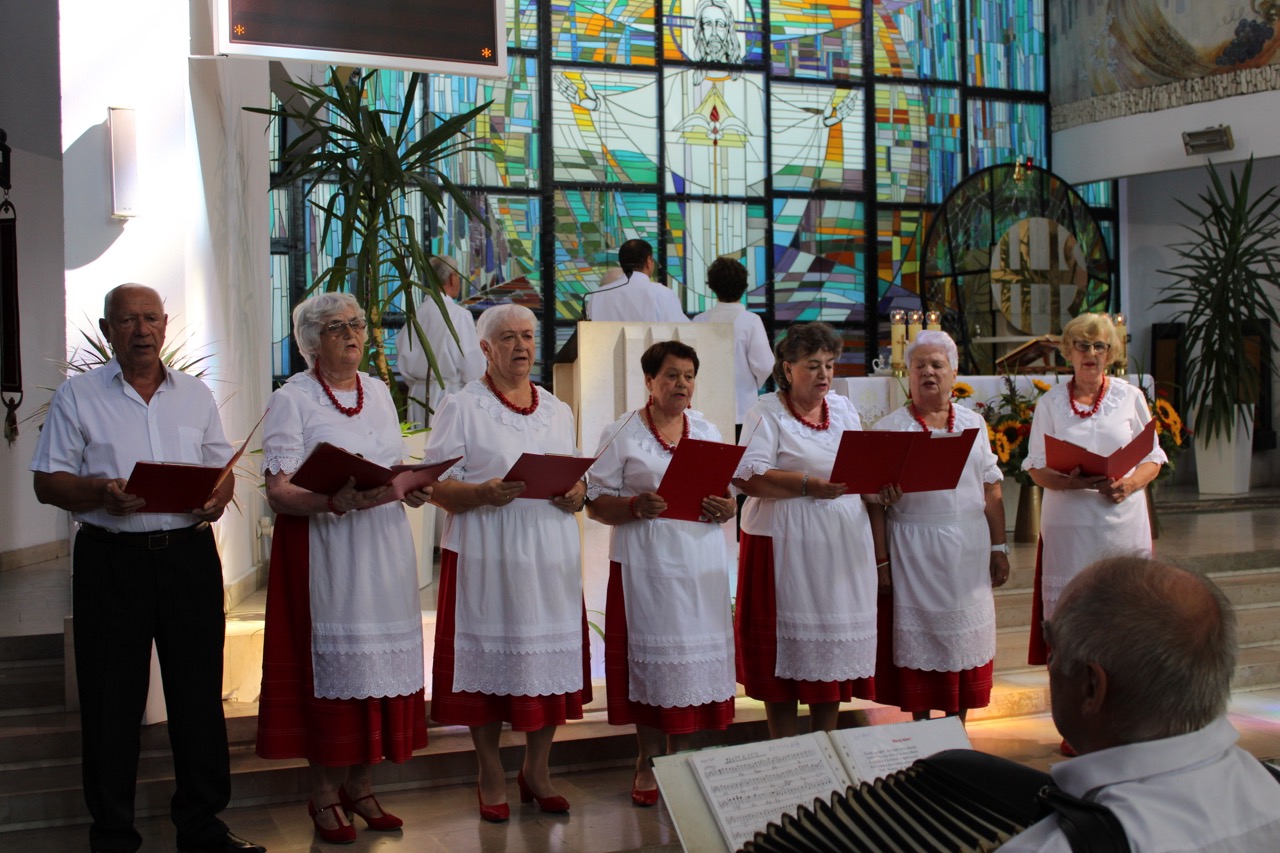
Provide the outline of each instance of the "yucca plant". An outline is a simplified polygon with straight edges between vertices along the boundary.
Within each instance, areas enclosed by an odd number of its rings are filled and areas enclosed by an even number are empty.
[[[1162,286],[1158,303],[1180,307],[1172,319],[1185,325],[1182,338],[1186,348],[1185,411],[1194,414],[1194,432],[1206,443],[1220,437],[1228,440],[1235,434],[1236,416],[1245,416],[1256,402],[1263,377],[1248,352],[1247,320],[1280,321],[1270,299],[1280,293],[1280,221],[1276,214],[1280,199],[1273,186],[1251,196],[1252,156],[1238,176],[1232,172],[1227,186],[1212,162],[1206,168],[1211,182],[1195,205],[1177,200],[1196,220],[1185,227],[1192,237],[1172,246],[1182,263],[1160,273],[1174,277],[1172,283]]]
[[[463,192],[441,171],[442,160],[478,148],[464,132],[469,122],[489,107],[491,101],[454,117],[436,116],[438,123],[429,129],[426,116],[413,118],[421,74],[410,75],[401,111],[371,108],[365,94],[376,70],[344,80],[331,68],[327,86],[293,83],[306,107],[245,108],[275,118],[301,130],[280,156],[283,176],[288,181],[300,180],[308,198],[317,185],[328,184],[333,190],[324,202],[313,202],[322,211],[322,243],[336,232],[339,248],[331,267],[316,275],[310,290],[347,291],[355,295],[366,311],[370,334],[364,369],[373,369],[390,387],[398,405],[404,404],[386,357],[382,319],[397,298],[403,301],[406,326],[417,336],[439,381],[439,372],[431,347],[416,319],[416,306],[421,299],[434,299],[455,336],[441,297],[440,284],[427,262],[431,254],[424,242],[422,224],[414,214],[401,208],[406,198],[418,191],[437,214],[443,214],[446,195],[470,217],[481,218]]]

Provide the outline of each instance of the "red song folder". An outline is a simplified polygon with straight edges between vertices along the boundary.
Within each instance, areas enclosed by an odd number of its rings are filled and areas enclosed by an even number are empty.
[[[1073,443],[1045,435],[1046,466],[1065,475],[1079,467],[1088,476],[1104,476],[1112,480],[1121,478],[1140,463],[1154,448],[1155,422],[1153,418],[1133,440],[1110,455],[1105,457],[1087,450]]]
[[[137,512],[148,513],[188,513],[203,506],[227,478],[233,475],[234,468],[244,453],[252,437],[267,415],[265,410],[262,416],[241,445],[224,466],[218,467],[203,466],[192,463],[173,463],[142,461],[136,462],[125,487],[124,492],[143,498],[147,503]]]
[[[953,489],[957,484],[979,430],[972,427],[959,433],[935,433],[920,431],[899,432],[846,430],[842,436],[830,480],[846,484],[850,493],[871,494],[888,485],[897,484],[904,493]]]
[[[596,461],[596,457],[584,457],[556,454],[543,454],[523,453],[503,478],[504,482],[521,481],[525,482],[525,489],[518,497],[532,499],[548,499],[565,495],[586,472],[589,467]]]
[[[667,502],[667,509],[661,514],[662,518],[690,521],[698,521],[703,513],[701,505],[704,497],[724,495],[746,447],[732,444],[688,438],[680,440],[656,493]]]
[[[457,457],[440,462],[414,465],[397,464],[388,468],[326,442],[322,442],[312,452],[291,478],[292,483],[307,490],[331,496],[339,491],[351,478],[355,478],[354,488],[363,491],[389,484],[392,488],[384,503],[401,499],[410,492],[424,488],[436,482],[440,476],[463,457]]]

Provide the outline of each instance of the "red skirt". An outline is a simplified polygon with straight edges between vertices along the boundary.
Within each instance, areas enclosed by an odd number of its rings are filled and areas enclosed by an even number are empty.
[[[414,750],[424,748],[428,742],[423,689],[409,696],[354,699],[322,699],[314,696],[309,585],[309,523],[306,517],[279,514],[275,520],[267,595],[262,687],[259,705],[256,750],[258,756],[270,759],[305,758],[314,764],[333,767],[377,763],[386,758],[398,763],[410,758]]]
[[[1028,663],[1032,665],[1043,665],[1047,663],[1048,648],[1043,635],[1044,609],[1042,587],[1042,562],[1043,540],[1038,538],[1034,580],[1033,602],[1029,640]]]
[[[457,692],[453,691],[455,658],[454,649],[458,554],[442,548],[432,680],[431,718],[441,724],[473,727],[502,722],[510,723],[513,731],[536,731],[548,726],[562,725],[569,719],[582,719],[584,706],[592,701],[588,629],[584,604],[582,618],[582,690],[545,696],[520,696],[487,694],[475,692]]]
[[[877,662],[875,678],[876,700],[880,704],[897,706],[907,712],[938,710],[948,713],[955,713],[972,708],[986,707],[989,703],[993,680],[993,660],[981,666],[957,672],[920,670],[897,666],[893,661],[893,596],[890,592],[879,595],[877,617],[878,629]]]
[[[740,537],[739,571],[735,613],[736,659],[737,678],[751,698],[767,702],[784,702],[795,701],[810,704],[850,701],[853,697],[875,700],[875,678],[838,681],[801,681],[776,677],[776,604],[772,538],[743,533]]]
[[[629,697],[628,630],[621,564],[611,560],[607,591],[605,645],[606,690],[609,723],[616,725],[638,724],[661,730],[666,734],[686,734],[704,730],[725,730],[734,717],[734,699],[730,699],[699,705],[666,708],[632,701]]]

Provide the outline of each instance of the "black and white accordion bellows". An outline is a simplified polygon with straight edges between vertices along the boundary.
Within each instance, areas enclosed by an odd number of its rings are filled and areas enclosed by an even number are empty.
[[[948,750],[918,761],[902,771],[834,793],[829,800],[816,800],[811,808],[803,806],[772,823],[743,846],[742,853],[832,853],[892,851],[952,853],[993,850],[1046,815],[1036,796],[1051,780],[1048,774],[1003,759],[970,750]]]

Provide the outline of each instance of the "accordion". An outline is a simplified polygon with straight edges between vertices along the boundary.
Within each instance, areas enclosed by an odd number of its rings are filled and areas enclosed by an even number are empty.
[[[845,853],[851,851],[932,851],[992,851],[1047,814],[1036,797],[1051,781],[1048,774],[1003,759],[970,750],[949,750],[917,761],[906,769],[847,790],[783,816],[744,845],[741,853]]]

